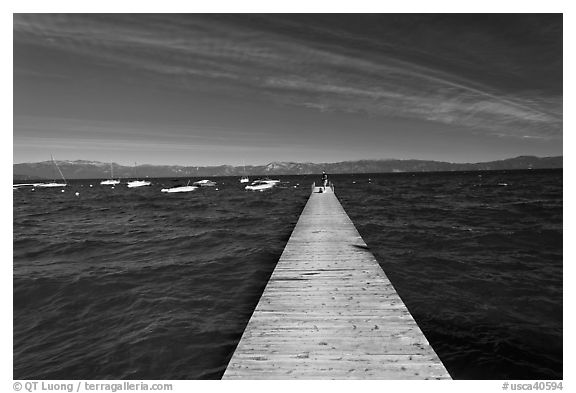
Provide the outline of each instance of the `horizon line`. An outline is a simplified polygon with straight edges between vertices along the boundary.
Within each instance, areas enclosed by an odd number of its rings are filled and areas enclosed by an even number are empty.
[[[126,164],[120,164],[116,162],[81,159],[69,160],[71,159],[56,159],[53,161],[62,162],[74,162],[81,161],[106,164],[114,164],[120,166],[157,166],[180,167],[219,167],[223,166],[236,167],[245,166],[250,167],[261,166],[265,166],[277,163],[308,164],[319,165],[328,165],[342,163],[369,161],[421,161],[436,162],[454,164],[477,164],[508,160],[523,157],[546,158],[554,158],[563,157],[563,154],[559,155],[548,156],[528,155],[521,155],[493,160],[472,162],[461,162],[447,161],[432,159],[404,158],[368,158],[352,160],[348,160],[329,162],[319,162],[279,161],[271,161],[267,163],[257,164],[238,165],[228,164],[205,165],[193,164],[149,164],[147,163],[134,165]],[[13,165],[36,164],[48,162],[52,162],[52,160],[43,160],[45,161],[27,162],[23,162],[13,163]]]

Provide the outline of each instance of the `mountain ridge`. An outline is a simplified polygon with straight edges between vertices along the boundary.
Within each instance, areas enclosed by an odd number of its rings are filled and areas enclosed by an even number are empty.
[[[495,170],[536,169],[563,168],[563,156],[542,157],[530,156],[519,156],[514,158],[478,163],[453,163],[440,161],[408,159],[404,160],[394,159],[381,159],[346,161],[331,163],[323,163],[273,162],[263,165],[234,166],[230,165],[204,166],[156,165],[147,164],[136,166],[123,166],[114,163],[114,175],[121,178],[144,177],[200,177],[241,176],[245,174],[249,176],[317,174],[323,171],[332,174],[370,173],[427,172],[460,171]],[[104,179],[110,177],[110,163],[84,160],[56,160],[66,179]],[[13,179],[58,179],[59,176],[51,160],[42,162],[13,164]]]

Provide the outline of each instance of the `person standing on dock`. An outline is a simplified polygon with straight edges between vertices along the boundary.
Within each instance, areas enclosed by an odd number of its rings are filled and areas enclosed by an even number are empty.
[[[326,188],[326,187],[328,184],[328,176],[324,170],[322,173],[322,180],[323,192],[325,192]]]

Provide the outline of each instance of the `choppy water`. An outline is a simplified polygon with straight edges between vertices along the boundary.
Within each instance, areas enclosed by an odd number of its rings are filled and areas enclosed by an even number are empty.
[[[112,190],[93,181],[75,181],[62,193],[56,189],[14,190],[14,379],[213,379],[221,376],[308,197],[314,176],[285,176],[281,188],[261,193],[244,192],[236,178],[217,178],[219,189],[204,188],[188,194],[160,194],[160,187],[183,182],[158,178],[151,187],[130,190],[121,185]],[[332,176],[338,197],[453,377],[458,378],[501,378],[562,379],[562,171],[350,175]]]

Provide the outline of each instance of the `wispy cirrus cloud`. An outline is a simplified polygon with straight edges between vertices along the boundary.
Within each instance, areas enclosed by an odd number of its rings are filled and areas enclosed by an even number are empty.
[[[394,30],[378,43],[370,36],[370,50],[365,49],[363,38],[339,29],[309,26],[295,18],[291,23],[291,29],[309,29],[310,39],[259,24],[236,23],[231,19],[193,15],[15,15],[14,20],[15,39],[90,57],[100,62],[151,74],[155,82],[183,89],[199,89],[204,84],[225,94],[257,97],[286,105],[300,106],[321,111],[368,113],[376,116],[406,118],[452,125],[472,132],[523,138],[562,139],[562,99],[560,95],[529,89],[504,89],[484,78],[473,79],[463,76],[448,57],[425,53],[430,59],[449,64],[453,67],[435,67],[433,62],[409,60],[418,49],[394,42]],[[486,72],[491,72],[488,58]]]

